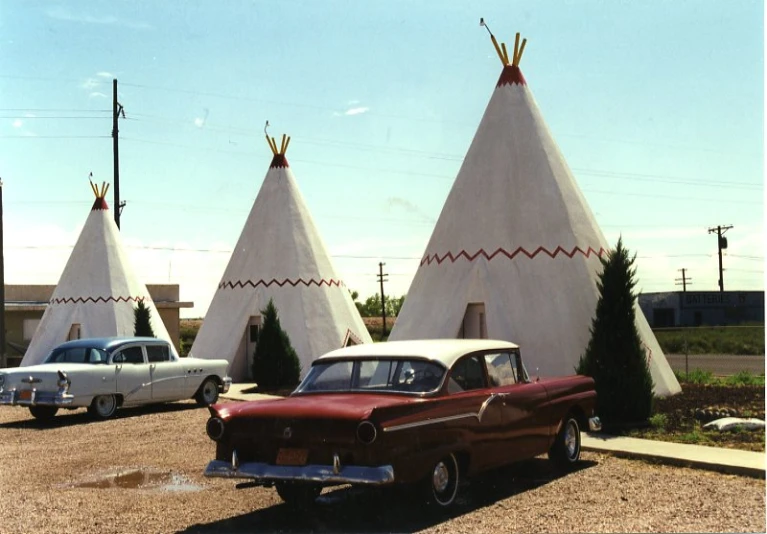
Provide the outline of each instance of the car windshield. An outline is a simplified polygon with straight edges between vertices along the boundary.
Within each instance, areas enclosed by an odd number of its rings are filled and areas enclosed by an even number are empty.
[[[58,348],[53,350],[50,355],[46,358],[45,363],[76,363],[99,364],[107,364],[108,355],[104,350],[90,347],[75,347],[73,348]]]
[[[332,391],[398,392],[405,393],[427,393],[436,390],[441,383],[445,370],[441,365],[430,361],[417,359],[377,358],[358,360],[333,360],[316,362],[298,388],[296,393]]]

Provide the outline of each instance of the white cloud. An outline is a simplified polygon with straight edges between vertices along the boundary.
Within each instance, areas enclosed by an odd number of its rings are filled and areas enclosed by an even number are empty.
[[[96,76],[104,78],[112,79],[115,77],[112,73],[105,71],[101,71],[97,73]]]
[[[12,122],[12,126],[15,128],[19,128],[23,126],[23,122],[21,119],[17,119]]]
[[[103,84],[104,82],[100,80],[90,77],[89,76],[80,86],[80,87],[87,90],[91,90]]]
[[[107,98],[109,97],[105,94],[100,92],[92,92],[89,94],[89,98]]]
[[[205,108],[204,107],[204,112],[202,117],[196,117],[194,120],[195,127],[202,128],[205,124],[209,114],[209,109]]]
[[[344,113],[344,115],[349,116],[351,116],[363,114],[369,111],[369,107],[356,107],[348,109]]]
[[[46,15],[50,18],[62,21],[87,24],[104,25],[113,25],[127,27],[133,29],[139,29],[143,30],[152,28],[149,24],[142,22],[137,22],[120,19],[112,15],[102,16],[94,16],[88,13],[74,13],[62,7],[55,7],[47,11]]]

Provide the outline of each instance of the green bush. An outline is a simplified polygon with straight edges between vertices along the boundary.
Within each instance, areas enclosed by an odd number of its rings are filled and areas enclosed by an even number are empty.
[[[659,414],[655,414],[649,418],[649,422],[652,427],[659,430],[664,430],[668,423],[668,418],[666,414],[662,413],[657,413]]]
[[[143,300],[138,300],[136,307],[134,309],[134,336],[156,337],[151,326],[151,310],[145,306]]]
[[[594,377],[597,393],[597,409],[606,429],[625,424],[639,423],[648,419],[652,412],[653,384],[648,363],[635,323],[635,269],[633,265],[636,257],[630,257],[620,238],[615,248],[609,252],[606,259],[601,259],[603,270],[598,279],[599,298],[591,328],[591,338],[585,352],[580,359],[576,372]]]
[[[271,390],[294,387],[299,383],[301,368],[300,361],[290,342],[288,335],[281,327],[277,311],[271,298],[266,308],[261,311],[264,320],[258,336],[252,367],[254,378],[261,390]]]

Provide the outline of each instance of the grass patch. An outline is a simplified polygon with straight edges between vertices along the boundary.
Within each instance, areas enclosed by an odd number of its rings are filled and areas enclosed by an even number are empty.
[[[726,327],[697,327],[658,329],[654,330],[655,335],[664,352],[672,354],[724,354],[747,355],[765,355],[765,333],[764,324],[753,324],[749,325]]]
[[[715,377],[712,372],[699,369],[694,369],[687,374],[680,370],[674,370],[674,374],[680,384],[714,385],[737,386],[765,386],[765,374],[757,375],[746,370],[740,372],[734,375],[723,377]]]

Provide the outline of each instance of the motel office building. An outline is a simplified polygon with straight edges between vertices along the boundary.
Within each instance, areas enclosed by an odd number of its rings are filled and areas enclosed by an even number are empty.
[[[745,323],[765,323],[764,291],[712,291],[690,292],[678,291],[676,292],[644,293],[639,295],[638,300],[640,307],[653,328],[672,327],[739,325]]]

